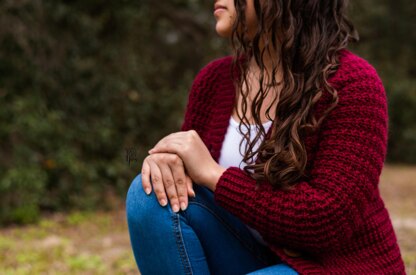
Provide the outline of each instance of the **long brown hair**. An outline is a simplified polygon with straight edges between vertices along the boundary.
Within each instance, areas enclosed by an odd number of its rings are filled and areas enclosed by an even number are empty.
[[[329,77],[337,70],[339,63],[338,52],[346,47],[350,41],[358,41],[358,34],[350,21],[346,18],[347,0],[324,1],[320,0],[253,0],[258,23],[256,33],[250,39],[245,18],[246,0],[235,0],[237,19],[233,27],[231,42],[234,53],[232,71],[237,66],[242,77],[234,78],[238,93],[242,100],[242,115],[237,111],[240,122],[240,132],[243,126],[248,129],[250,124],[246,114],[249,107],[259,133],[251,140],[250,131],[244,132],[244,138],[247,142],[245,147],[243,160],[249,164],[244,168],[257,182],[267,180],[275,187],[286,189],[292,186],[304,175],[307,162],[307,153],[302,138],[306,131],[316,131],[326,116],[338,103],[337,91],[328,82]],[[271,136],[265,139],[266,133],[260,118],[260,111],[266,96],[275,86],[280,86],[279,98],[275,103],[275,119],[269,116],[273,104],[267,107],[266,116],[273,121]],[[247,76],[250,61],[253,57],[260,70],[259,89],[251,103],[248,102],[249,87]],[[312,112],[313,107],[325,92],[330,93],[332,100],[331,104],[318,121]],[[275,52],[279,52],[279,60],[272,60],[272,70],[268,72],[264,62],[264,57],[270,49]],[[282,69],[282,79],[279,83],[275,78],[278,68]],[[273,77],[265,82],[265,73]],[[263,138],[263,141],[256,150],[255,145]]]

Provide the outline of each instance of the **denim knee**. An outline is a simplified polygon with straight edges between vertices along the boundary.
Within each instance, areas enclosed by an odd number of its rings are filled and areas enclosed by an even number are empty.
[[[158,202],[154,193],[153,189],[151,194],[147,195],[144,191],[142,184],[141,174],[138,174],[134,179],[131,184],[128,191],[126,199],[126,213],[129,224],[135,224],[140,223],[144,221],[152,215],[154,219],[155,211],[159,211],[163,209]]]

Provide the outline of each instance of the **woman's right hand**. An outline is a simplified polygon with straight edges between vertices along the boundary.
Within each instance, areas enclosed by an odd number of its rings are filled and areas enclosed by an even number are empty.
[[[188,195],[194,197],[195,197],[195,193],[193,189],[191,178],[185,173],[185,168],[182,160],[177,154],[163,153],[156,153],[158,154],[153,154],[146,157],[143,163],[141,174],[142,174],[142,182],[143,188],[148,196],[152,191],[152,186],[153,184],[153,189],[159,202],[162,206],[166,206],[169,199],[173,211],[178,212],[180,207],[184,211],[188,205]]]

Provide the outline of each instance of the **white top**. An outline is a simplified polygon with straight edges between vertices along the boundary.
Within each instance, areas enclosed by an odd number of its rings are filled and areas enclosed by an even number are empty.
[[[248,164],[242,162],[243,156],[240,152],[240,142],[244,136],[240,132],[238,128],[239,124],[232,116],[229,121],[229,125],[223,142],[220,156],[219,163],[222,167],[227,168],[232,166],[236,167],[243,168]],[[250,125],[250,135],[251,141],[256,136],[257,132],[256,125]],[[272,121],[269,121],[265,123],[262,125],[267,133],[272,124]],[[253,149],[256,150],[262,141],[260,139]],[[241,149],[244,150],[246,144],[246,140],[244,140]],[[247,129],[242,125],[242,130],[246,134]]]
[[[225,168],[234,167],[238,167],[242,169],[248,164],[243,161],[243,156],[240,151],[240,141],[244,138],[243,134],[239,130],[239,123],[232,117],[230,117],[229,125],[223,142],[219,160],[219,165]],[[267,246],[267,244],[260,235],[258,231],[246,225],[256,239],[262,244]],[[255,137],[257,133],[257,129],[256,125],[250,125],[250,135],[251,141]],[[263,124],[266,134],[272,124],[272,120],[267,122]],[[259,140],[256,144],[253,149],[256,150],[260,144],[262,140]],[[242,144],[242,150],[244,150],[246,143],[245,139]],[[242,131],[247,132],[247,129],[242,125]]]

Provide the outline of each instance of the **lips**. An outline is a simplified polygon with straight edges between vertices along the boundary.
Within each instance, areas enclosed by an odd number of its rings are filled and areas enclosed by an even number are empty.
[[[224,6],[219,4],[215,4],[214,8],[214,12],[216,12],[218,10],[224,10],[227,8]]]

